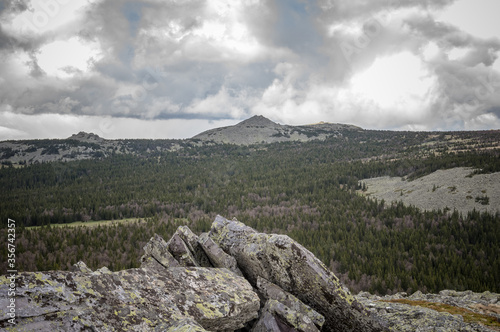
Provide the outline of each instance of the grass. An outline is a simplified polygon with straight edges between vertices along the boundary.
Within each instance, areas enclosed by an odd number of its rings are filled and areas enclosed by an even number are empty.
[[[435,310],[439,312],[447,312],[454,315],[460,315],[464,318],[464,322],[469,323],[478,323],[485,326],[494,328],[500,331],[500,323],[496,317],[491,316],[483,314],[476,313],[472,311],[467,309],[446,304],[442,303],[438,303],[423,301],[418,301],[403,299],[396,299],[394,300],[383,301],[383,302],[396,303],[406,304],[414,306],[418,306],[427,308]]]
[[[139,222],[142,220],[139,218],[127,218],[129,219],[113,220],[106,220],[92,221],[82,222],[82,221],[70,223],[62,224],[50,224],[51,227],[90,227],[105,226],[109,226],[117,224],[126,223]],[[31,226],[33,227],[28,227],[25,229],[34,229],[39,228],[44,226]]]

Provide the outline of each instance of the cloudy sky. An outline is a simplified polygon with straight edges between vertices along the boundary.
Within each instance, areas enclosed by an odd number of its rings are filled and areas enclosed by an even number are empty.
[[[108,138],[186,138],[210,128],[234,124],[253,115],[263,115],[279,123],[297,125],[322,121],[354,124],[369,129],[414,130],[463,130],[500,129],[500,0],[494,0],[102,0],[0,0],[0,140],[34,138],[63,138],[83,130]]]

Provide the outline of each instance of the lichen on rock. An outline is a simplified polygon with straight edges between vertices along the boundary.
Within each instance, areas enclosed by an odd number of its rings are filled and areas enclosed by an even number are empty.
[[[144,247],[144,254],[141,258],[141,262],[146,264],[150,266],[155,264],[148,258],[151,258],[157,261],[157,263],[167,268],[180,266],[179,262],[173,257],[169,251],[169,247],[166,241],[157,234],[156,233]]]
[[[226,268],[238,275],[243,276],[237,265],[236,259],[223,251],[208,235],[208,233],[204,233],[200,235],[198,242],[208,257],[208,258],[212,265],[217,268]]]
[[[260,301],[250,284],[244,279],[225,269],[195,268],[173,267],[159,272],[145,269],[132,269],[106,274],[93,274],[78,272],[65,272],[51,271],[40,273],[22,273],[17,278],[17,313],[19,318],[14,330],[58,331],[56,330],[79,331],[88,328],[100,331],[153,331],[158,326],[172,326],[182,320],[189,318],[207,330],[235,330],[257,317]],[[0,307],[0,327],[7,327],[7,313]],[[2,299],[6,299],[7,285],[1,284],[0,295]]]
[[[257,284],[256,285],[259,295],[265,299],[275,301],[287,308],[288,315],[284,316],[277,311],[276,309],[280,307],[270,301],[269,308],[282,317],[288,317],[287,322],[298,330],[309,331],[321,330],[325,320],[323,316],[291,294],[283,290],[276,285],[258,276]],[[311,324],[315,325],[315,328],[311,326]]]
[[[330,331],[380,331],[385,330],[378,323],[372,320],[362,306],[350,293],[345,291],[337,277],[330,271],[309,251],[286,235],[272,235],[260,233],[238,221],[232,220],[217,216],[209,233],[210,237],[226,252],[236,258],[239,267],[246,277],[255,286],[259,277],[266,279],[292,294],[324,316],[325,320],[324,329]]]

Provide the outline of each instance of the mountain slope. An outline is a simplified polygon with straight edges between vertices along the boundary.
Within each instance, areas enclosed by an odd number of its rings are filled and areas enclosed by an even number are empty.
[[[472,176],[474,170],[469,168],[453,168],[445,170],[439,170],[433,173],[412,181],[408,181],[400,177],[391,177],[387,176],[361,180],[361,182],[367,190],[363,192],[366,196],[389,202],[396,202],[401,201],[408,206],[412,205],[421,209],[429,211],[441,209],[453,212],[455,210],[464,214],[474,209],[481,212],[489,211],[493,214],[500,211],[500,172],[488,174],[477,174]]]
[[[299,141],[324,140],[329,137],[333,137],[342,136],[342,131],[347,130],[361,130],[361,128],[349,125],[322,123],[313,125],[295,126],[277,124],[270,120],[264,117],[259,115],[243,121],[235,125],[213,129],[203,132],[193,137],[193,139],[198,139],[204,141],[212,141],[218,143],[227,143],[241,145],[247,145],[263,143],[270,143],[290,141]]]

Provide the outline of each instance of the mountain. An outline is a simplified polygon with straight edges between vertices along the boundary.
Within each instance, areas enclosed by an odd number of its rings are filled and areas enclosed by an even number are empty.
[[[82,131],[77,134],[74,134],[67,139],[70,140],[75,140],[85,142],[104,143],[106,140],[93,133],[87,133]]]
[[[93,159],[108,157],[113,154],[149,155],[158,152],[178,151],[185,148],[222,143],[245,145],[291,141],[297,141],[324,140],[330,137],[341,137],[345,131],[361,131],[361,128],[349,125],[324,123],[320,123],[312,125],[296,126],[280,125],[262,116],[254,116],[234,126],[224,127],[209,130],[199,134],[190,139],[179,140],[169,139],[154,140],[138,139],[133,140],[127,139],[107,140],[93,133],[81,132],[73,135],[66,139],[52,139],[9,141],[0,142],[0,161],[4,166],[15,165],[25,165],[48,162]]]
[[[260,115],[256,115],[235,125],[208,130],[193,137],[193,139],[198,139],[204,141],[212,141],[216,143],[227,143],[241,145],[247,145],[263,143],[270,143],[290,141],[299,141],[324,140],[329,137],[337,137],[342,136],[343,131],[349,130],[354,131],[363,130],[357,126],[339,124],[321,123],[312,125],[294,126],[278,124]]]
[[[92,271],[81,261],[73,265],[72,271],[23,272],[16,276],[16,310],[9,311],[11,279],[7,276],[0,276],[0,302],[6,305],[0,309],[0,327],[15,330],[63,331],[239,331],[262,332],[300,331],[304,332],[337,331],[377,332],[386,331],[434,331],[437,326],[443,332],[493,331],[500,326],[498,319],[500,294],[485,292],[481,294],[469,292],[442,291],[439,295],[416,292],[409,297],[403,293],[382,298],[365,292],[354,296],[325,265],[303,246],[286,235],[260,233],[240,222],[217,216],[209,231],[198,236],[185,226],[180,226],[168,242],[156,233],[145,246],[140,268],[112,272],[105,267]]]

